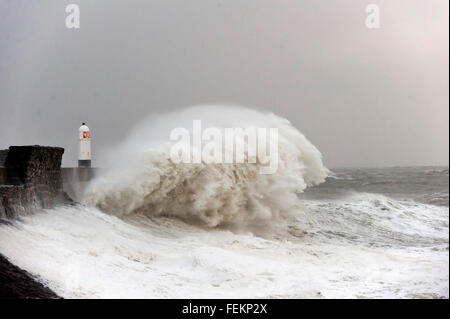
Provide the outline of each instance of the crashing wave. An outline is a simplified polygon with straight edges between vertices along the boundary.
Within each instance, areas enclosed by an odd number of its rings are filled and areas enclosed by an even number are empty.
[[[209,227],[224,226],[235,226],[247,228],[264,227],[271,223],[285,219],[289,214],[300,212],[300,204],[297,194],[309,186],[321,183],[325,180],[328,171],[323,165],[320,152],[294,127],[285,119],[275,115],[237,106],[222,106],[214,105],[193,107],[180,111],[149,118],[133,131],[128,139],[108,157],[115,160],[103,175],[92,181],[87,191],[85,199],[86,203],[96,206],[105,212],[120,216],[135,214],[143,214],[149,216],[173,216],[189,222],[198,223]],[[278,128],[278,168],[274,174],[259,174],[261,164],[258,157],[256,163],[210,164],[203,162],[195,164],[175,163],[171,160],[170,149],[173,144],[168,139],[170,130],[176,127],[191,127],[193,120],[199,120],[207,127],[215,127],[220,129],[239,127]],[[246,147],[245,156],[249,155]]]

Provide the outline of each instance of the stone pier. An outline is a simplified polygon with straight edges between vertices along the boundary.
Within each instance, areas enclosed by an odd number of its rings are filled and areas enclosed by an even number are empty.
[[[32,146],[12,146],[5,150],[0,150],[0,218],[14,218],[21,214],[25,214],[30,213],[39,208],[52,208],[59,204],[64,204],[79,200],[85,190],[88,183],[94,176],[97,170],[96,168],[61,168],[61,161],[65,149],[58,147],[54,147],[34,145]]]

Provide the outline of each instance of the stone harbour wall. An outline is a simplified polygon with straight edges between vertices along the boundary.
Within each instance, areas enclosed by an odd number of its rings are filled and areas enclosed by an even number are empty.
[[[0,150],[0,218],[14,218],[21,214],[26,214],[40,208],[51,208],[58,204],[63,203],[70,202],[70,198],[64,193],[61,169],[61,162],[64,151],[64,148],[34,145],[32,146],[12,146],[7,150]]]

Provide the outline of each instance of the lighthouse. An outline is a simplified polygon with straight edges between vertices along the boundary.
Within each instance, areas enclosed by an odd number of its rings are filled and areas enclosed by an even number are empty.
[[[86,123],[82,123],[82,124],[79,129],[78,136],[78,167],[91,167],[91,140],[90,131]]]

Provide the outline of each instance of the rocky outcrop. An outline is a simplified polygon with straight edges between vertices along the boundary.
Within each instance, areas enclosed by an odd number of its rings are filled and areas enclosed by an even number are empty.
[[[0,218],[12,218],[22,214],[29,213],[36,209],[43,208],[51,208],[60,203],[66,202],[70,199],[64,194],[60,167],[64,149],[59,147],[36,146],[11,146],[7,152],[3,151],[0,152],[0,158],[3,162],[3,167],[0,168]]]

